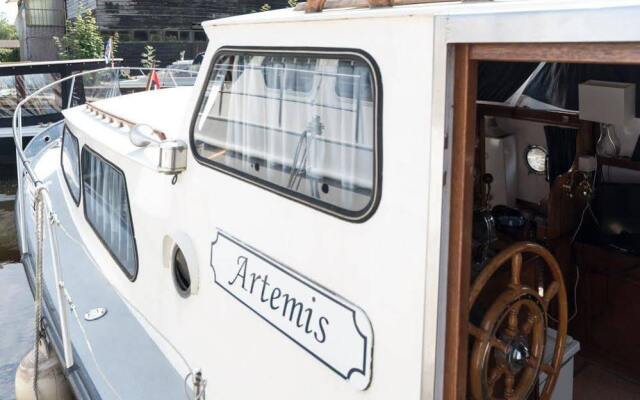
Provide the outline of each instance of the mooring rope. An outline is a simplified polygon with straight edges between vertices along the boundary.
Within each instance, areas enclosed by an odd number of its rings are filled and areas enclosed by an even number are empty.
[[[39,346],[42,335],[41,329],[42,325],[42,294],[43,274],[44,236],[44,201],[42,191],[45,188],[38,188],[36,191],[35,201],[36,233],[36,260],[35,264],[36,268],[35,275],[35,332],[34,355],[34,364],[33,389],[36,400],[39,398],[38,391],[39,348]]]

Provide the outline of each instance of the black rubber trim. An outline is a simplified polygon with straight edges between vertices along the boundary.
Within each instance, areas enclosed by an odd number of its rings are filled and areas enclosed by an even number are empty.
[[[376,211],[380,202],[382,187],[382,167],[383,163],[382,138],[383,87],[380,70],[373,57],[363,50],[348,48],[277,47],[233,46],[223,46],[213,56],[204,84],[197,101],[191,121],[189,133],[189,142],[192,154],[198,163],[243,180],[282,196],[296,201],[328,214],[350,222],[361,223],[369,219]],[[318,200],[237,170],[222,164],[217,163],[200,156],[195,148],[194,131],[196,121],[217,59],[226,55],[238,55],[239,53],[261,55],[274,53],[287,56],[311,55],[315,56],[340,57],[344,59],[356,59],[360,61],[364,60],[370,67],[375,81],[375,93],[374,97],[376,114],[375,118],[374,153],[374,182],[373,193],[369,203],[363,210],[354,212]]]

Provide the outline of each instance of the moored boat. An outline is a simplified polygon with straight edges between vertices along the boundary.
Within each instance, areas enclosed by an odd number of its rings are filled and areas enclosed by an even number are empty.
[[[421,0],[392,1],[311,1],[294,8],[204,22],[210,41],[196,80],[163,78],[161,89],[101,98],[62,111],[65,120],[34,138],[24,151],[20,151],[18,221],[23,262],[33,288],[41,286],[46,335],[56,348],[78,398],[134,398],[317,399],[488,399],[567,398],[573,378],[566,367],[577,350],[586,333],[568,325],[580,301],[590,304],[592,293],[578,301],[579,244],[607,251],[622,243],[588,242],[586,233],[606,235],[584,221],[589,209],[613,225],[622,224],[633,249],[639,233],[636,219],[598,208],[598,193],[608,193],[606,203],[634,212],[615,192],[638,196],[636,175],[610,189],[599,177],[604,162],[633,165],[633,137],[615,138],[609,125],[626,124],[636,114],[622,83],[593,84],[597,112],[610,96],[622,102],[604,116],[569,100],[580,84],[603,73],[597,68],[581,71],[571,65],[608,65],[619,77],[626,65],[640,65],[640,31],[632,21],[640,15],[640,5],[631,1],[440,2]],[[583,75],[566,84],[553,68]],[[14,127],[17,142],[21,137],[18,115]],[[96,72],[119,76],[118,68]],[[600,256],[617,266],[617,256]],[[530,108],[519,106],[526,95]]]

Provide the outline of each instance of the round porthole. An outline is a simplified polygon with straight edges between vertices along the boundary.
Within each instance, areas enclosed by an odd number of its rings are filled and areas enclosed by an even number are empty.
[[[547,150],[543,147],[535,145],[531,145],[526,148],[525,153],[525,162],[529,171],[532,173],[539,174],[541,175],[546,174],[547,168]]]
[[[183,252],[177,247],[173,258],[172,267],[174,282],[178,291],[181,295],[185,297],[189,295],[191,290],[191,279],[188,265],[185,258]]]

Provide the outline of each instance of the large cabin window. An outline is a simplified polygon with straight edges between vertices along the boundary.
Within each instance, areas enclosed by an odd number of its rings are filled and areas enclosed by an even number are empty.
[[[80,201],[80,170],[79,147],[78,140],[65,125],[62,140],[61,163],[63,174],[69,190],[77,206]]]
[[[96,153],[85,146],[82,152],[82,169],[85,216],[90,225],[128,278],[133,281],[136,277],[138,267],[136,246],[125,178],[123,172]]]
[[[193,125],[193,141],[196,158],[206,164],[349,220],[362,220],[372,213],[379,188],[380,143],[379,138],[379,79],[374,65],[368,58],[350,51],[327,54],[262,51],[225,51],[215,57],[207,86],[202,96]]]

